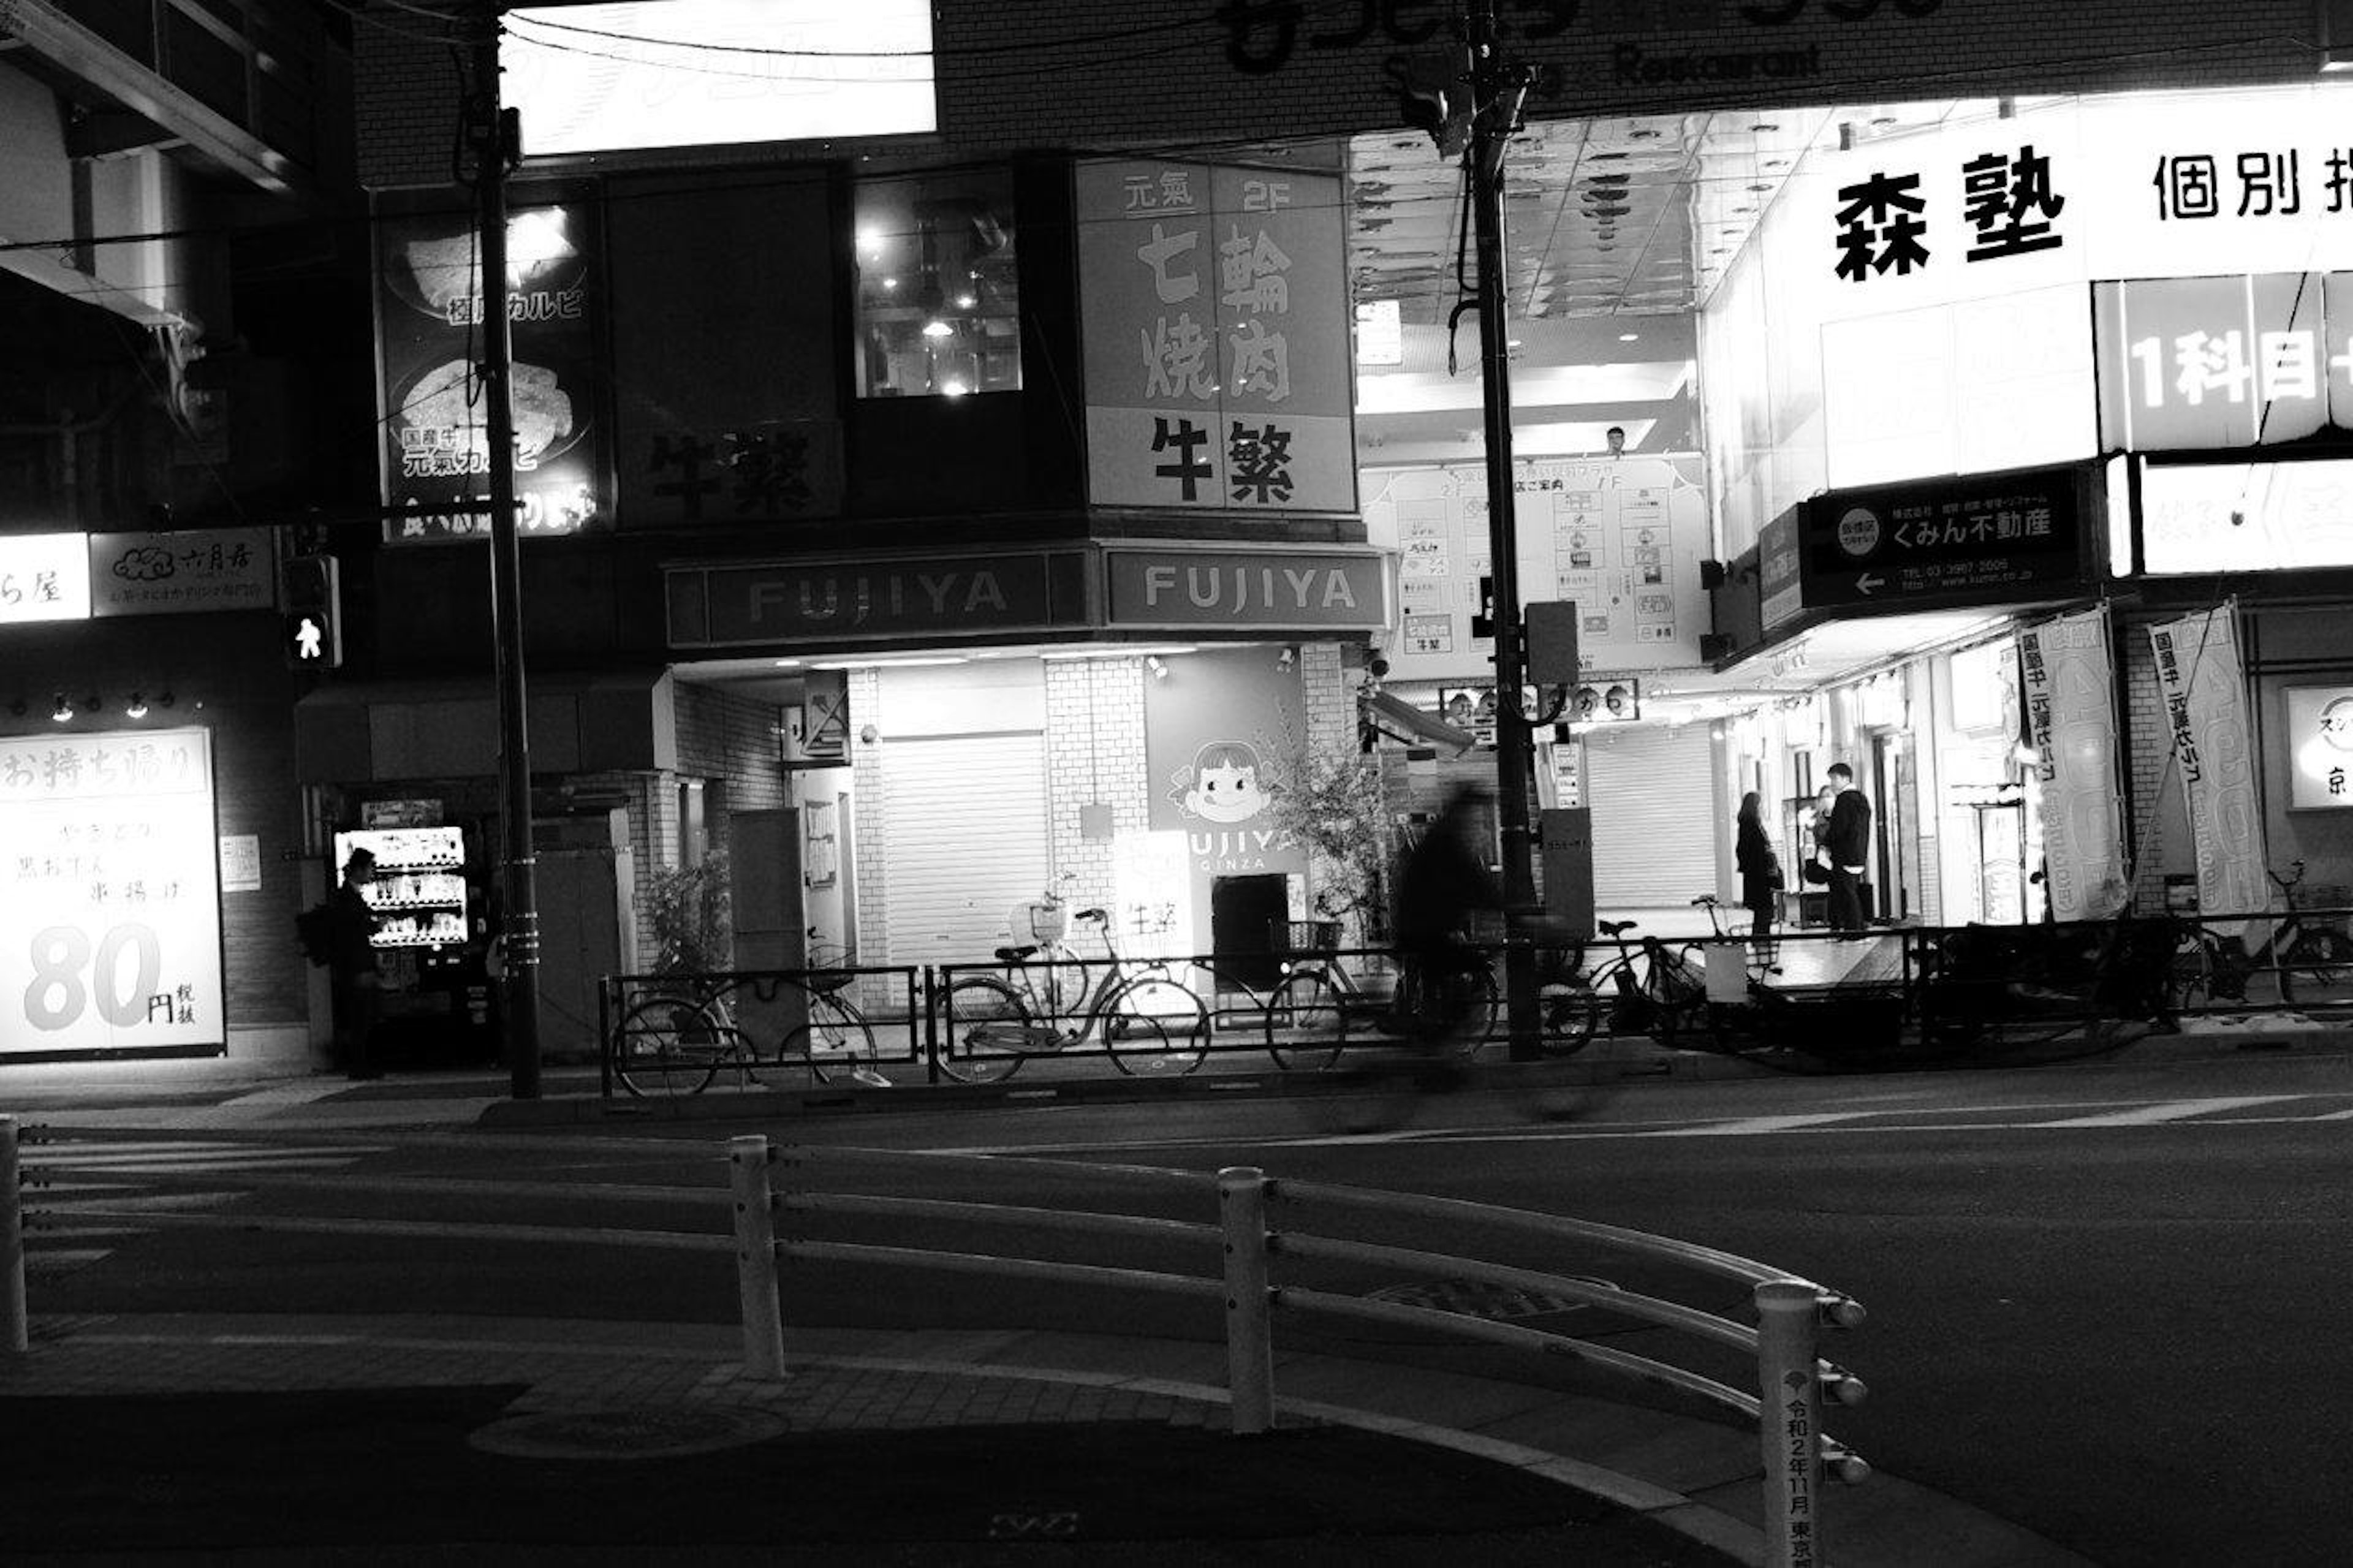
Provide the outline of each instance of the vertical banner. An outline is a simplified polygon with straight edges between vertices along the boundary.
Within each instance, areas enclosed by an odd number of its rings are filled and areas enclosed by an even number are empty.
[[[2242,669],[2235,637],[2235,607],[2227,605],[2150,627],[2159,689],[2172,735],[2172,747],[2194,843],[2200,910],[2229,915],[2264,910],[2271,903],[2260,805],[2255,790]],[[2264,922],[2248,921],[2237,928],[2211,927],[2218,934],[2248,937]]]
[[[217,857],[208,731],[190,728],[155,731],[0,737],[0,1055],[188,1049],[226,1046]]]
[[[2107,614],[2103,606],[2056,619],[2021,632],[2017,639],[2030,741],[2036,752],[2045,852],[2046,889],[2053,919],[2063,921],[2105,919],[2118,913],[2129,893],[2125,873],[2117,763],[2117,735]]]
[[[389,505],[453,510],[392,520],[385,525],[387,542],[429,542],[489,536],[488,510],[459,510],[458,503],[487,500],[489,465],[486,415],[476,374],[483,305],[474,216],[464,193],[455,190],[382,196],[375,229],[385,498]],[[595,203],[519,203],[509,218],[509,311],[512,347],[511,389],[521,531],[525,538],[610,527],[611,458],[598,393],[602,274]]]
[[[1214,510],[1233,513],[1354,512],[1356,499],[1343,186],[1337,174],[1183,163],[1082,162],[1074,174],[1079,236],[1090,498],[1098,504]]]

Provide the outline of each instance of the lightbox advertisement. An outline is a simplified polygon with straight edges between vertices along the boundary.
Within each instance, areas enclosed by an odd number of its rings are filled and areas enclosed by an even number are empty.
[[[40,1056],[95,1052],[197,1050],[226,1047],[217,854],[208,731],[189,728],[155,731],[0,737],[0,1055]]]

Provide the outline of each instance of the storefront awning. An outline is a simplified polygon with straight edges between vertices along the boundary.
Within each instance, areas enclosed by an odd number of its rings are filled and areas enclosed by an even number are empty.
[[[1452,747],[1458,755],[1476,744],[1476,737],[1469,731],[1451,724],[1386,692],[1375,691],[1360,695],[1360,716],[1389,735],[1402,741]]]
[[[295,762],[299,782],[348,784],[404,779],[487,776],[495,772],[501,748],[496,689],[488,677],[477,680],[357,682],[335,684],[304,696],[295,707]],[[552,674],[529,678],[526,700],[532,769],[536,773],[655,771],[677,766],[676,722],[668,672],[628,671],[591,674]]]

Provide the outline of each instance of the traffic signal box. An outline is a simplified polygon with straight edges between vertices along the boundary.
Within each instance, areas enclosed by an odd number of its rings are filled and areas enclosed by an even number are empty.
[[[290,557],[283,563],[281,648],[289,667],[299,669],[324,670],[341,666],[343,656],[338,565],[332,555],[314,554]]]

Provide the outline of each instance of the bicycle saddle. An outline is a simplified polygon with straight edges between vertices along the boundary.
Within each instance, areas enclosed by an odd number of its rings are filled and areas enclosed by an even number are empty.
[[[1080,921],[1092,922],[1103,922],[1108,920],[1106,911],[1099,907],[1082,910],[1076,912],[1074,918]]]
[[[1704,908],[1716,906],[1721,902],[1715,894],[1704,893],[1692,899],[1692,906]]]
[[[1597,921],[1597,929],[1606,936],[1614,937],[1623,932],[1635,929],[1638,922],[1633,921]]]
[[[1037,944],[1019,946],[1001,946],[995,949],[995,954],[999,962],[1009,964],[1022,963],[1039,951]]]

